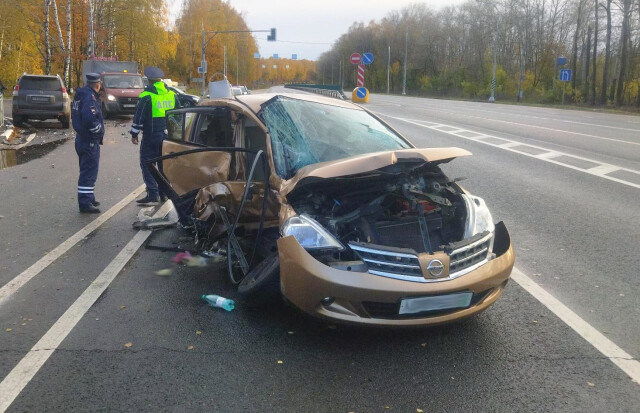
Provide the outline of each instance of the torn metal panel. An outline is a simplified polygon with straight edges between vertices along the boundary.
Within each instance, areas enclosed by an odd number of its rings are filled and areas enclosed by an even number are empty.
[[[163,160],[163,172],[166,176],[175,192],[181,196],[189,192],[203,187],[216,182],[226,181],[229,177],[229,173],[231,161],[231,154],[227,152],[218,152],[211,151],[188,154],[183,156]],[[181,144],[169,141],[163,142],[163,155],[171,153],[180,152],[191,148]]]

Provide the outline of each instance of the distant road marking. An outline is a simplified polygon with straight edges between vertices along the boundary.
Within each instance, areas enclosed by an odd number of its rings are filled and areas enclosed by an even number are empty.
[[[510,277],[564,322],[630,377],[634,381],[640,385],[640,362],[622,349],[579,316],[526,275],[514,267]]]
[[[98,299],[150,235],[152,230],[140,230],[114,259],[100,274],[47,332],[32,348],[0,384],[0,413],[4,413],[61,343]],[[172,202],[166,202],[156,213],[153,217],[157,218],[166,215],[173,207]]]
[[[630,169],[562,152],[552,150],[539,146],[519,142],[496,136],[481,134],[478,136],[468,136],[469,133],[479,134],[479,132],[457,128],[449,125],[419,120],[415,120],[391,116],[380,114],[383,116],[395,119],[433,130],[451,135],[464,139],[481,143],[505,150],[551,163],[602,178],[636,188],[640,188],[640,184],[607,175],[613,172],[623,171],[640,176],[640,171]],[[590,168],[583,168],[555,159],[561,156],[566,157],[576,161],[584,161],[598,165]],[[533,148],[544,152],[537,154],[526,152],[524,148]],[[489,141],[497,139],[504,142],[498,143]],[[453,128],[449,131],[441,128]]]
[[[119,202],[86,226],[66,240],[39,260],[3,286],[0,290],[0,307],[17,291],[34,277],[50,265],[80,241],[98,228],[141,194],[145,188],[143,184]]]
[[[603,125],[599,124],[587,123],[580,121],[575,121],[544,116],[539,116],[521,113],[517,113],[517,116],[535,119],[547,120],[567,123],[571,123],[586,126],[592,126],[634,132],[640,132],[640,129],[624,128],[625,127]],[[454,113],[431,105],[427,106],[424,105],[419,108],[438,111],[448,113]],[[477,109],[479,108],[472,108],[476,112],[481,112],[495,115],[496,111]],[[623,120],[626,122],[633,124],[640,123],[640,121],[630,120]],[[486,120],[498,121],[498,119],[483,117],[482,118]],[[390,104],[375,104],[375,106],[393,106]],[[510,114],[516,114],[513,112],[503,112]],[[400,104],[393,104],[396,106],[403,106]],[[619,115],[622,116],[630,116],[628,115]],[[507,109],[504,107],[500,109]]]
[[[521,123],[491,118],[492,119],[482,116],[477,116],[466,114],[465,113],[464,118],[473,118],[485,120],[490,120],[494,122],[506,123],[514,125],[547,130],[563,133],[588,137],[603,140],[626,144],[640,146],[640,142],[635,142],[599,136],[578,132],[557,129],[541,126]],[[428,107],[426,108],[422,107],[423,110],[432,110],[450,114],[460,116],[460,112],[453,112],[446,110]],[[640,130],[634,129],[628,129],[629,131],[640,132]],[[601,125],[592,125],[595,126],[603,126]],[[581,122],[575,122],[581,124]]]

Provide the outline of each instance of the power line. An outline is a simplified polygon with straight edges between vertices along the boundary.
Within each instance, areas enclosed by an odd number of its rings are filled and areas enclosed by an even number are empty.
[[[275,43],[290,43],[301,44],[320,45],[332,45],[333,43],[310,42],[291,41],[285,40],[276,40]],[[265,38],[255,38],[258,40],[267,41],[267,39]]]

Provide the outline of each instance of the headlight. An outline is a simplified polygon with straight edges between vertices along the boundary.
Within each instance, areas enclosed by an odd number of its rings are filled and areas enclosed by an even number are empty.
[[[493,232],[495,227],[493,222],[492,217],[486,204],[482,198],[470,195],[462,195],[465,201],[468,211],[465,230],[465,238],[468,238],[472,236],[486,231]]]
[[[196,103],[198,103],[200,99],[200,97],[196,96],[194,96],[193,99]]]
[[[285,236],[293,235],[302,247],[308,250],[321,249],[330,249],[343,250],[344,246],[338,241],[325,229],[317,222],[308,216],[302,215],[289,218],[284,224],[281,229],[282,235]]]
[[[115,96],[114,96],[110,94],[108,95],[107,96],[107,100],[110,101],[114,101],[116,100]]]

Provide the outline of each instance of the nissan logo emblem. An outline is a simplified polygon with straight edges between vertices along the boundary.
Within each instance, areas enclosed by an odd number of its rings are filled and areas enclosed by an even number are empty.
[[[438,259],[434,259],[429,262],[429,263],[427,267],[428,272],[434,277],[438,277],[442,274],[444,270],[444,266],[442,262]]]

